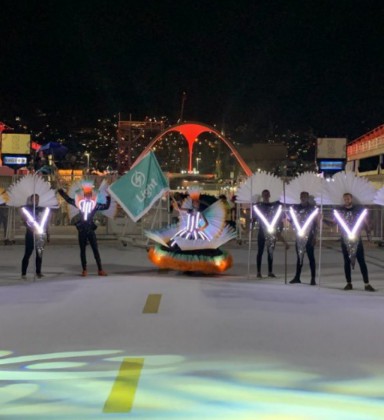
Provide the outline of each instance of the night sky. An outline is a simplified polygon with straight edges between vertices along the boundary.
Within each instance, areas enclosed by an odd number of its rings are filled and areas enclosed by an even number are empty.
[[[166,115],[173,124],[179,119],[182,91],[187,93],[184,114],[185,120],[214,124],[219,128],[234,129],[240,126],[251,126],[261,134],[272,130],[312,130],[319,136],[347,136],[350,140],[384,123],[384,1],[324,0],[208,1],[142,1],[135,4],[128,0],[90,1],[33,1],[2,2],[1,16],[0,119],[8,121],[16,115],[31,117],[39,112],[68,116],[75,115],[79,121],[120,113],[125,118],[131,113],[133,119]]]

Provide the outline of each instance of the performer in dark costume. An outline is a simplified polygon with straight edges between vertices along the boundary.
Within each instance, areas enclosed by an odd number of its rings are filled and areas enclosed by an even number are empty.
[[[300,195],[300,204],[294,205],[290,207],[290,221],[296,231],[296,239],[295,246],[297,258],[296,267],[296,272],[294,277],[290,282],[291,284],[296,283],[302,283],[300,278],[303,265],[304,255],[306,251],[308,257],[311,275],[310,285],[316,285],[316,265],[314,251],[316,242],[317,226],[317,220],[318,208],[310,203],[309,198],[309,193],[303,190]]]
[[[35,274],[38,279],[44,276],[41,271],[42,265],[42,258],[45,242],[49,240],[48,231],[50,208],[58,208],[58,203],[55,192],[51,187],[50,183],[46,182],[41,176],[28,174],[11,185],[8,191],[9,199],[7,203],[8,206],[19,207],[21,216],[26,225],[25,248],[21,269],[21,279],[27,280],[27,269],[29,264],[29,260],[34,250],[36,253],[36,259]]]
[[[358,261],[365,286],[365,291],[376,291],[369,283],[368,270],[365,260],[363,242],[360,234],[361,232],[361,227],[364,227],[367,233],[368,240],[370,240],[370,231],[368,223],[365,219],[367,210],[361,206],[357,206],[353,205],[352,200],[353,196],[349,193],[343,194],[344,206],[334,211],[335,217],[337,222],[340,226],[341,236],[341,247],[344,260],[344,270],[347,283],[344,290],[350,290],[354,287],[352,286],[351,267],[354,268],[356,259]],[[354,234],[349,233],[359,224],[360,225]]]
[[[322,196],[325,204],[329,204],[337,206],[333,211],[333,220],[323,219],[326,224],[338,224],[340,228],[341,238],[341,246],[344,262],[344,270],[347,283],[343,290],[352,290],[351,268],[354,269],[356,260],[358,261],[362,275],[364,284],[364,290],[372,292],[376,290],[369,283],[368,271],[364,255],[364,250],[361,236],[361,232],[364,227],[367,232],[368,240],[370,240],[370,230],[367,221],[368,210],[363,206],[372,204],[375,197],[376,191],[374,187],[369,181],[350,172],[339,172],[333,176],[332,181],[325,183],[325,187]],[[344,203],[340,207],[340,201]]]
[[[82,191],[78,190],[74,198],[72,198],[64,192],[64,190],[60,188],[58,192],[67,203],[79,210],[78,220],[74,223],[78,231],[78,240],[80,248],[80,256],[82,268],[82,272],[81,276],[86,277],[88,274],[87,269],[86,248],[88,242],[91,246],[98,269],[98,276],[107,276],[107,273],[103,270],[95,232],[97,226],[94,222],[94,217],[97,211],[107,210],[110,206],[111,200],[110,196],[106,196],[106,203],[99,203],[97,195],[93,190],[93,183],[82,182]]]
[[[248,204],[252,206],[252,214],[250,217],[251,223],[254,219],[252,215],[255,215],[258,225],[258,234],[257,241],[258,245],[256,261],[257,271],[257,278],[262,278],[261,269],[262,258],[265,247],[267,248],[268,268],[268,277],[276,277],[273,271],[273,255],[277,239],[283,242],[287,250],[289,247],[282,234],[283,226],[283,206],[279,200],[283,192],[283,181],[278,177],[270,173],[263,171],[258,171],[249,177],[237,190],[236,199],[236,203]],[[250,228],[253,229],[253,223],[250,224]],[[249,243],[251,244],[251,233]]]
[[[267,248],[268,270],[268,277],[276,277],[273,271],[273,255],[277,239],[280,239],[288,249],[288,245],[281,234],[283,226],[282,219],[282,206],[279,201],[271,202],[269,201],[270,197],[270,191],[266,189],[261,193],[262,201],[253,206],[256,216],[259,223],[259,227],[257,240],[258,244],[258,250],[256,259],[257,271],[257,277],[262,279],[261,268],[262,258],[264,251],[266,245]]]
[[[21,272],[21,279],[26,280],[27,269],[29,264],[29,260],[35,248],[36,251],[36,277],[40,278],[44,277],[41,271],[42,265],[42,257],[45,241],[48,237],[47,226],[48,222],[49,209],[44,207],[39,206],[39,194],[33,194],[28,198],[25,206],[21,207],[21,215],[26,225],[25,244],[25,252],[22,261]]]

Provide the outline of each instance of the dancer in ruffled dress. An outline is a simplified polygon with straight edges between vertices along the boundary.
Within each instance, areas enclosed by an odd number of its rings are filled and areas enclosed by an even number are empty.
[[[185,272],[220,273],[232,267],[232,256],[219,247],[235,237],[237,233],[225,223],[225,207],[220,199],[204,209],[200,200],[201,191],[197,189],[191,189],[188,196],[180,206],[174,200],[174,207],[180,214],[179,224],[157,231],[145,231],[147,237],[158,243],[149,249],[149,259],[158,267],[164,269],[172,269]]]

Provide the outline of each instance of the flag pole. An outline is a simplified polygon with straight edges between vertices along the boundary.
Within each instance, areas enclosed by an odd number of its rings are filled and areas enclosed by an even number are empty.
[[[317,277],[318,281],[318,285],[320,288],[321,272],[321,268],[322,248],[322,242],[323,222],[323,196],[324,178],[322,178],[321,186],[321,190],[320,211],[320,227],[319,242],[319,246],[318,267],[318,275]]]
[[[286,179],[284,179],[283,183],[283,187],[284,207],[284,219],[283,224],[284,228],[286,227],[286,189],[285,187]],[[285,263],[284,278],[285,284],[287,284],[287,246],[285,242],[284,246],[285,250],[284,251],[285,260],[284,265]],[[285,239],[286,229],[284,229],[283,235],[284,240]]]
[[[251,175],[251,183],[250,201],[249,199],[250,205],[250,211],[249,222],[248,241],[248,253],[247,272],[247,278],[249,281],[250,277],[250,267],[251,247],[252,234],[253,216],[252,200],[253,192],[253,180]]]

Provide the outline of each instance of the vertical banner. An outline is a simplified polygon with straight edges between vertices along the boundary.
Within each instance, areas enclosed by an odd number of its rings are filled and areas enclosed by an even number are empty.
[[[162,171],[158,162],[153,152],[149,152],[143,159],[128,172],[114,183],[108,189],[110,194],[121,206],[134,222],[138,220],[147,213],[156,201],[162,196],[164,192],[169,190],[168,182]]]

